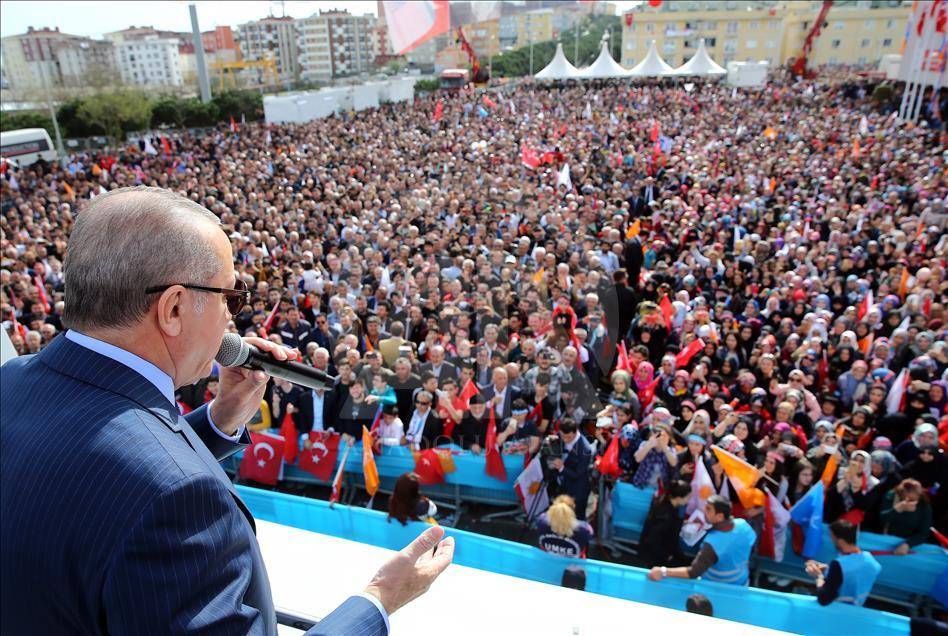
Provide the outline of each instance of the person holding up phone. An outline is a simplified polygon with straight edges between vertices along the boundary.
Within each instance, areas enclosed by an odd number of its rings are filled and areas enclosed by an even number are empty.
[[[645,441],[641,442],[634,456],[639,465],[632,479],[632,484],[639,488],[656,487],[659,482],[668,483],[671,477],[671,471],[677,464],[678,458],[674,448],[671,444],[672,434],[670,426],[664,423],[654,423],[652,427],[652,435]]]

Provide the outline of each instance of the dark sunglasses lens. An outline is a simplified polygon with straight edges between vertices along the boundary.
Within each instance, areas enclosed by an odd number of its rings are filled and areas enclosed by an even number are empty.
[[[246,303],[247,297],[247,287],[242,279],[237,279],[235,282],[234,290],[241,293],[239,294],[227,295],[227,301],[228,311],[233,315],[237,315]]]

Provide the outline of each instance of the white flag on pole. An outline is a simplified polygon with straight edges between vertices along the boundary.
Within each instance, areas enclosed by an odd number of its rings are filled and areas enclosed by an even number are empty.
[[[586,119],[591,119],[592,115],[592,111],[590,102],[587,101],[586,105],[583,111],[583,118]]]
[[[144,141],[144,153],[151,155],[157,155],[158,153],[151,142],[147,137]]]
[[[565,163],[563,167],[557,174],[557,187],[558,187],[564,184],[569,192],[574,188],[571,179],[571,173],[569,164]]]
[[[526,513],[537,515],[549,509],[549,498],[546,489],[542,487],[544,479],[539,456],[536,456],[525,468],[515,482],[514,488],[518,495]]]

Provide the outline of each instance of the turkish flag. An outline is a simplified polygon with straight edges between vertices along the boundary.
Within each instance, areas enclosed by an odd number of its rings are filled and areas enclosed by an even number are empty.
[[[659,305],[660,309],[664,319],[665,324],[670,332],[672,328],[672,320],[675,314],[675,311],[667,295],[664,295]]]
[[[542,163],[535,149],[530,148],[524,144],[521,151],[521,160],[523,165],[532,169],[536,169]]]
[[[634,19],[634,14],[631,12],[627,12],[629,13],[624,14],[624,18],[626,26],[630,28],[633,23]]]
[[[618,464],[619,446],[619,432],[615,431],[606,451],[598,462],[598,469],[601,474],[613,476],[617,477],[621,475],[622,471]]]
[[[460,398],[464,401],[465,405],[465,409],[469,408],[469,402],[471,398],[475,395],[479,393],[479,391],[476,385],[473,381],[469,379],[463,388],[460,394]]]
[[[283,457],[286,462],[291,464],[295,462],[299,452],[299,436],[293,419],[291,414],[287,412],[284,417],[280,430],[280,435],[284,438],[285,442],[283,454]]]
[[[439,99],[436,104],[433,117],[433,121],[435,122],[439,121],[442,117],[444,104],[443,99]]]
[[[243,459],[238,473],[241,478],[253,480],[264,484],[275,485],[279,478],[283,462],[284,438],[280,436],[267,433],[251,433],[252,444],[244,450]]]
[[[303,450],[300,454],[299,468],[311,474],[321,481],[329,481],[335,468],[341,435],[334,433],[312,431],[309,435],[310,448]]]
[[[482,99],[484,105],[488,107],[489,108],[493,108],[497,105],[496,104],[493,100],[491,100],[489,96],[485,94]]]
[[[439,455],[434,449],[427,449],[416,455],[415,472],[419,478],[419,482],[423,485],[432,485],[444,483],[445,479],[445,475]]]
[[[430,39],[448,31],[450,27],[450,9],[448,0],[397,0],[383,2],[385,18],[395,55],[402,55]]]
[[[697,338],[691,342],[680,352],[676,356],[676,368],[682,368],[686,366],[694,356],[704,348],[705,344],[701,338]]]
[[[495,478],[506,482],[507,478],[505,466],[502,458],[497,448],[497,436],[495,416],[495,410],[492,406],[488,408],[489,419],[485,443],[485,473]]]

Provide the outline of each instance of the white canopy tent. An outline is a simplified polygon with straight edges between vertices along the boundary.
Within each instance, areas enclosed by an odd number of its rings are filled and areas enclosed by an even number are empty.
[[[718,64],[712,59],[707,51],[704,38],[700,39],[698,48],[695,54],[685,64],[675,69],[674,74],[681,76],[718,76],[727,74],[727,70]]]
[[[596,60],[589,66],[579,71],[579,76],[585,79],[604,78],[614,78],[625,77],[628,75],[628,71],[614,60],[609,50],[609,42],[607,38],[602,44],[600,53]]]
[[[653,77],[670,76],[675,75],[675,70],[663,60],[657,50],[654,39],[649,44],[649,49],[645,57],[642,61],[627,72],[627,76],[638,77]]]
[[[554,57],[549,64],[533,76],[537,79],[553,80],[572,79],[580,77],[579,70],[572,64],[568,60],[565,56],[561,43],[558,43]]]

